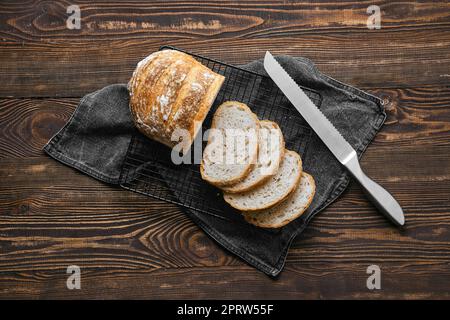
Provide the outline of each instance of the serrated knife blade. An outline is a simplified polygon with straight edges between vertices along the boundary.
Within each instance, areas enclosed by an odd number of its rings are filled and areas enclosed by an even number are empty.
[[[393,196],[382,187],[364,174],[360,166],[356,152],[329,120],[315,105],[272,55],[267,50],[264,60],[264,66],[267,73],[305,120],[315,132],[341,164],[345,166],[356,180],[359,182],[369,198],[377,208],[393,222],[398,225],[404,225],[405,221],[403,210]]]

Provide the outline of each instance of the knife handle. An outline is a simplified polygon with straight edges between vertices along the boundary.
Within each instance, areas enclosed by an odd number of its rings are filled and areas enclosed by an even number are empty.
[[[377,209],[391,220],[394,224],[402,226],[405,222],[403,211],[401,207],[392,195],[388,191],[365,175],[360,166],[356,153],[354,155],[348,158],[344,165],[351,173],[354,178],[359,182],[367,196]]]

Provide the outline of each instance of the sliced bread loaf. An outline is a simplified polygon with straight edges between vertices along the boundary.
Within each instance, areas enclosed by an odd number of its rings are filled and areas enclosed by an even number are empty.
[[[258,152],[258,141],[259,121],[256,115],[243,103],[232,101],[228,101],[219,106],[214,115],[209,133],[207,145],[204,150],[200,170],[202,178],[212,184],[218,186],[223,186],[235,184],[245,178],[256,163]]]
[[[260,128],[258,136],[258,160],[252,171],[241,181],[236,184],[230,186],[226,186],[221,189],[228,193],[235,193],[247,191],[263,183],[277,172],[284,153],[284,140],[282,132],[278,125],[274,122],[266,120],[262,120],[260,123]]]
[[[263,210],[250,212],[243,212],[244,218],[250,223],[263,228],[279,228],[287,224],[301,216],[304,213],[311,203],[315,193],[315,183],[313,177],[303,171],[300,182],[295,191],[285,200],[279,204],[271,208]]]
[[[241,193],[224,193],[224,200],[236,209],[243,211],[254,211],[269,208],[284,200],[297,186],[300,180],[302,169],[302,163],[301,158],[296,152],[292,151],[286,150],[283,157],[281,164],[276,174],[271,177],[264,183],[249,191]]]

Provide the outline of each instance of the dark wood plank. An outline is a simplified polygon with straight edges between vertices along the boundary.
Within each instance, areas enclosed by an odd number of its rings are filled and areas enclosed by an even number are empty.
[[[389,89],[381,89],[370,90],[368,91],[385,100],[385,106],[388,117],[382,130],[377,135],[372,146],[378,148],[384,145],[389,147],[389,143],[394,142],[400,145],[408,146],[433,145],[445,145],[449,143],[450,125],[450,115],[448,106],[450,105],[450,87],[444,79],[442,82],[443,86],[437,87],[429,87],[406,88],[401,90]]]
[[[131,40],[124,42],[119,41],[106,44],[92,42],[80,44],[13,44],[0,48],[0,59],[12,62],[4,66],[0,79],[5,85],[0,88],[0,97],[71,97],[80,96],[113,83],[124,83],[128,81],[138,61],[164,44],[171,44],[192,52],[200,54],[232,64],[243,64],[263,57],[265,51],[269,49],[272,53],[307,57],[314,61],[321,71],[350,84],[366,88],[439,85],[448,78],[450,61],[447,53],[450,47],[450,32],[448,27],[430,35],[428,32],[412,31],[402,31],[394,32],[384,30],[372,35],[367,32],[334,34],[330,36],[310,35],[271,39],[226,40],[222,39],[205,41]],[[84,46],[85,50],[79,50],[80,46]],[[410,43],[412,36],[416,41]],[[391,52],[386,57],[386,51]]]
[[[382,2],[383,26],[381,30],[369,30],[365,27],[368,3],[354,1],[338,5],[299,3],[243,3],[229,2],[221,5],[195,2],[153,3],[124,3],[118,6],[105,3],[82,4],[83,26],[80,30],[68,30],[65,26],[65,3],[40,2],[23,5],[3,4],[0,11],[5,13],[0,33],[3,40],[0,49],[0,59],[9,63],[2,65],[0,97],[71,97],[80,96],[109,84],[127,81],[138,61],[164,44],[170,44],[233,64],[242,64],[262,57],[266,49],[278,54],[309,57],[324,72],[356,86],[368,88],[437,85],[446,80],[450,72],[449,66],[450,30],[449,6],[448,2],[411,4]]]
[[[448,285],[450,277],[448,263],[419,263],[415,264],[391,262],[385,262],[380,265],[382,271],[381,290],[369,291],[366,287],[366,270],[368,265],[364,263],[314,263],[304,262],[295,269],[287,268],[276,281],[260,273],[254,272],[249,266],[239,266],[204,268],[160,269],[150,271],[140,270],[124,270],[119,274],[112,272],[101,272],[88,265],[83,265],[81,276],[81,290],[67,290],[66,285],[67,274],[64,266],[46,271],[14,272],[0,273],[0,291],[3,295],[21,298],[39,297],[43,298],[84,299],[114,298],[131,299],[147,298],[156,299],[249,299],[332,299],[338,297],[342,299],[372,299],[376,298],[393,299],[405,298],[410,299],[449,299]]]
[[[172,2],[124,1],[117,3],[109,1],[69,2],[80,6],[81,14],[81,30],[71,30],[66,27],[68,2],[62,1],[36,1],[1,3],[0,8],[4,18],[0,23],[0,31],[4,41],[31,42],[50,42],[54,43],[93,40],[145,39],[150,37],[164,39],[209,39],[213,37],[218,39],[244,37],[248,39],[267,37],[283,37],[307,33],[332,33],[340,30],[349,31],[367,29],[367,7],[374,3],[367,1],[348,1],[336,3],[321,1],[313,3],[306,1],[210,1],[170,1]],[[437,26],[447,26],[450,22],[449,5],[448,1],[427,1],[403,3],[388,1],[377,1],[382,13],[382,26],[386,29],[408,29],[419,28],[432,29]]]
[[[17,157],[19,158],[43,155],[42,148],[52,136],[58,132],[69,119],[80,99],[76,98],[74,99],[4,99],[0,100],[0,158],[12,158]]]

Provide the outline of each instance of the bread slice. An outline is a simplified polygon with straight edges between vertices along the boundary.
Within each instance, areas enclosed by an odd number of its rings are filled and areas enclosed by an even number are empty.
[[[212,184],[220,187],[237,183],[246,177],[252,169],[257,160],[258,150],[258,141],[259,121],[256,115],[243,103],[232,101],[228,101],[219,106],[215,113],[212,122],[211,129],[209,133],[207,145],[204,150],[200,170],[202,178]]]
[[[302,163],[301,158],[296,152],[292,151],[286,150],[281,164],[276,174],[274,175],[263,184],[249,191],[242,193],[224,193],[224,200],[236,209],[243,211],[254,211],[269,208],[284,200],[292,192],[293,192],[299,183],[302,171]]]
[[[307,173],[303,172],[300,182],[295,191],[285,200],[279,204],[271,208],[259,211],[249,212],[242,212],[246,221],[256,226],[266,228],[279,228],[288,224],[302,215],[310,205],[315,194],[315,182],[312,176]]]
[[[260,123],[260,127],[258,141],[258,160],[252,171],[241,181],[236,184],[230,186],[226,186],[221,189],[228,193],[238,193],[247,191],[263,183],[277,172],[284,154],[284,140],[282,132],[278,125],[274,122],[266,120],[262,120]]]

